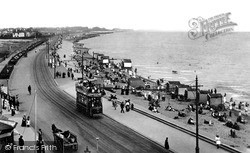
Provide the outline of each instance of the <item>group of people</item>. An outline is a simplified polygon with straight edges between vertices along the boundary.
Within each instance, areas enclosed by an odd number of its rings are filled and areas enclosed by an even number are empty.
[[[83,80],[85,81],[82,81],[82,85],[87,89],[87,92],[92,93],[100,93],[101,92],[100,88],[99,88],[92,82],[87,80]]]
[[[153,112],[155,113],[159,113],[159,110],[156,108],[158,107],[153,104],[149,104],[149,108],[148,109]]]
[[[122,86],[121,91],[121,95],[129,95],[129,86]]]
[[[57,71],[55,75],[56,75],[56,78],[66,78],[66,72],[61,72]],[[71,77],[72,81],[74,79],[74,75],[71,71],[71,74],[68,70],[67,72],[67,76],[68,78]]]
[[[21,126],[24,127],[30,127],[30,118],[28,115],[27,118],[25,114],[24,113],[22,120]]]
[[[124,109],[127,111],[125,112],[129,112],[129,111],[134,109],[134,104],[130,102],[130,99],[129,99],[125,100],[126,101],[120,103],[121,113],[125,113]],[[117,99],[116,95],[113,95],[111,94],[108,100],[111,101],[112,101],[112,105],[116,111],[116,109],[118,104],[116,103],[118,103],[118,99]]]
[[[19,102],[18,95],[14,96],[12,96],[2,93],[3,100],[2,104],[2,108],[5,109],[7,108],[8,111],[11,111],[11,115],[14,116],[16,112],[14,111],[19,111]],[[8,104],[7,102],[8,100]]]
[[[132,103],[131,105],[130,99],[127,100],[124,101],[126,102],[121,102],[120,106],[121,108],[121,113],[125,113],[124,110],[125,107],[127,113],[128,111],[129,113],[130,109],[133,110],[134,108],[134,104]]]

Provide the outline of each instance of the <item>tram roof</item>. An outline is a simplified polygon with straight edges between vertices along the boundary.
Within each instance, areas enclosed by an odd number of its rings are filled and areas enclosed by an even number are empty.
[[[76,89],[77,93],[80,93],[86,96],[91,97],[102,97],[102,94],[100,93],[96,93],[88,92],[87,88],[82,86],[76,86]]]

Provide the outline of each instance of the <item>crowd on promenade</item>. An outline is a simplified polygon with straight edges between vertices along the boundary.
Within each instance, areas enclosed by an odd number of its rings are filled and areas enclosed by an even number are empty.
[[[14,116],[16,113],[16,111],[19,111],[19,107],[20,103],[18,97],[18,95],[11,95],[6,92],[3,91],[2,88],[3,90],[3,85],[1,85],[1,91],[2,105],[2,109],[6,109],[9,113],[10,111],[12,116]]]

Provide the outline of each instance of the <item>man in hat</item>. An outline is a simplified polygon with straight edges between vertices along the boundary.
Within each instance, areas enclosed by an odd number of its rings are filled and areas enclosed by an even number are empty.
[[[24,146],[24,142],[23,137],[24,136],[20,135],[19,140],[19,146]]]
[[[165,142],[165,149],[169,150],[169,148],[168,137],[166,137]]]

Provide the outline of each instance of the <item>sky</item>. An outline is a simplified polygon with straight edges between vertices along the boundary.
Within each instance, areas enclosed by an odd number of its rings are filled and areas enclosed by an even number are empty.
[[[235,31],[250,31],[250,21],[248,16],[250,13],[249,0],[180,0],[0,0],[0,28],[23,27],[58,27],[73,26],[104,27],[109,29],[116,28],[140,30],[174,31],[189,31],[188,21],[192,18],[202,17],[206,19],[223,13],[231,12],[230,20],[238,24],[235,28]]]

